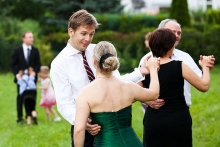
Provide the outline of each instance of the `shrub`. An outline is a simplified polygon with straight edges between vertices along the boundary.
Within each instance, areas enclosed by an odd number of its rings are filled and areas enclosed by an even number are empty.
[[[210,9],[206,11],[205,17],[205,21],[206,27],[204,28],[208,29],[210,26],[211,25],[220,24],[220,8],[216,10],[214,9]]]
[[[220,43],[219,39],[220,41],[220,25],[212,25],[212,27],[211,25],[207,31],[206,29],[203,35],[203,43],[204,41],[203,48],[204,46],[202,53],[206,55],[214,55],[216,60],[215,63],[215,64],[219,64],[220,62],[220,54],[219,49]]]
[[[98,21],[101,25],[97,32],[107,31],[108,30],[115,31],[128,34],[131,33],[133,33],[142,30],[142,29],[147,27],[150,28],[156,28],[161,20],[162,20],[168,17],[168,15],[166,14],[160,14],[153,16],[149,16],[145,14],[139,14],[135,15],[123,14],[119,15],[113,14],[94,14]]]
[[[202,32],[203,32],[204,28],[205,16],[205,11],[203,9],[199,9],[197,10],[192,10],[191,9],[190,14],[192,21],[191,19],[191,24],[192,28],[194,28]]]
[[[203,42],[202,33],[194,29],[184,28],[183,27],[181,40],[178,46],[177,47],[177,48],[186,52],[190,54],[193,59],[194,59],[197,64],[199,59],[199,55],[202,54],[203,44]]]
[[[5,40],[5,38],[4,37],[0,35],[0,42],[1,46],[0,53],[0,72],[6,72],[11,71],[10,65],[11,59],[11,55],[13,51],[13,44],[10,44],[10,42]]]
[[[53,54],[51,50],[51,44],[49,43],[45,43],[45,39],[41,38],[42,39],[35,37],[35,45],[39,50],[40,58],[42,66],[43,65],[50,66],[51,62],[53,58]]]

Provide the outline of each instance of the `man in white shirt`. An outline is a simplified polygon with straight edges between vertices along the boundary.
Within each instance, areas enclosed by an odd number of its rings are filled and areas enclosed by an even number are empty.
[[[197,75],[201,77],[202,76],[202,72],[201,71],[190,55],[187,53],[182,51],[175,48],[173,52],[173,54],[170,58],[174,60],[178,60],[182,61],[192,68],[194,72],[196,72]],[[176,20],[172,19],[166,19],[162,21],[161,22],[158,27],[158,29],[162,28],[166,28],[171,29],[176,36],[176,41],[175,46],[177,46],[178,45],[180,40],[181,40],[181,27],[179,23]],[[190,84],[185,79],[184,82],[184,93],[185,99],[187,106],[190,106],[191,104],[191,99]],[[162,99],[157,99],[157,100],[149,102],[147,102],[147,105],[155,109],[159,109],[163,104],[164,106],[164,100]],[[212,58],[212,62],[209,63],[208,67],[213,68],[215,59],[213,55]],[[144,56],[141,60],[139,66],[141,65],[145,57],[153,54],[150,52]]]
[[[76,103],[76,97],[78,93],[82,88],[90,83],[90,79],[88,77],[83,60],[82,54],[85,50],[86,61],[87,60],[89,67],[92,71],[95,76],[96,74],[95,68],[93,66],[93,51],[95,44],[91,44],[96,29],[98,28],[99,24],[96,20],[96,18],[85,10],[79,10],[72,15],[69,20],[68,25],[68,33],[70,37],[66,47],[62,50],[52,62],[51,67],[50,74],[52,82],[54,87],[56,99],[58,110],[63,117],[71,124],[71,132],[72,146],[74,146],[73,135],[74,123],[75,119]],[[142,79],[144,75],[149,74],[143,63],[143,65],[141,69],[125,75],[121,77],[118,71],[114,71],[114,75],[121,78],[123,80],[137,82]],[[89,118],[88,120],[84,146],[89,147],[93,146],[93,139],[94,139],[92,135],[96,135],[101,128],[98,124],[90,125],[91,120]],[[88,133],[89,130],[92,134]]]

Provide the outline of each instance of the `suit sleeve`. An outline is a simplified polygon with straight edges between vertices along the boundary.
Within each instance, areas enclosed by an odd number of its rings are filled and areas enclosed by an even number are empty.
[[[36,73],[38,73],[40,69],[41,64],[39,51],[40,50],[36,49],[36,57],[35,64],[35,68],[34,68]]]
[[[18,69],[17,65],[18,61],[18,54],[17,49],[15,49],[12,55],[10,66],[11,66],[11,69],[14,75],[16,75],[18,73]]]

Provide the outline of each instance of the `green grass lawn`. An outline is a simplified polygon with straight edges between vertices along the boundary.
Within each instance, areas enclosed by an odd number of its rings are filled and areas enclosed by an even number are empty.
[[[0,115],[1,113],[0,122],[0,147],[64,147],[70,147],[70,125],[67,121],[63,120],[60,122],[54,122],[53,119],[50,121],[46,121],[46,117],[43,108],[39,106],[40,95],[40,91],[38,91],[37,105],[38,119],[39,125],[37,126],[18,125],[16,122],[16,86],[13,82],[13,74],[0,74],[0,101],[1,99],[0,108]],[[205,93],[198,92],[195,88],[192,88],[192,101],[193,103],[190,109],[193,120],[193,143],[194,147],[220,147],[220,99],[219,101],[220,92],[219,88],[220,82],[220,67],[216,66],[211,73],[211,86],[209,91]],[[140,139],[142,140],[143,133],[142,132],[143,127],[142,124],[143,115],[140,103],[136,102],[133,106],[133,118],[132,123],[135,130]]]

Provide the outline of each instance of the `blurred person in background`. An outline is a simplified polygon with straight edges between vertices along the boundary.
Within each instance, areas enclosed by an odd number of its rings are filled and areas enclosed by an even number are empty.
[[[16,48],[15,49],[12,55],[11,62],[11,68],[14,75],[15,76],[14,81],[16,84],[17,82],[16,75],[18,74],[19,70],[23,70],[25,75],[26,74],[28,73],[28,68],[31,67],[33,68],[35,73],[37,73],[38,73],[41,65],[39,52],[38,49],[33,46],[34,38],[33,34],[31,31],[27,31],[22,34],[22,45]],[[16,100],[17,112],[17,123],[22,124],[23,124],[24,120],[23,119],[23,101],[22,97],[19,96],[19,86],[17,83],[17,96]],[[37,80],[37,74],[35,76],[35,84]]]

